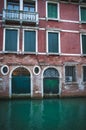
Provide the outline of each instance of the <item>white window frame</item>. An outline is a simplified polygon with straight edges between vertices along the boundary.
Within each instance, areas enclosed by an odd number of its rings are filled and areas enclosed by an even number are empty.
[[[40,66],[36,65],[35,65],[33,69],[33,73],[36,75],[39,75],[41,71],[41,70]],[[39,70],[39,72],[37,74],[35,71],[36,66]]]
[[[83,54],[82,42],[82,35],[86,35],[86,33],[82,33],[81,32],[80,37],[81,49],[81,55],[86,56],[86,54]]]
[[[7,75],[9,73],[9,69],[8,65],[3,65],[1,68],[1,72],[3,75]],[[3,72],[3,68],[6,67],[7,68],[7,72],[5,73]]]
[[[72,63],[74,64],[70,63],[66,63],[68,64],[65,64],[64,69],[64,81],[66,84],[77,83],[77,68],[76,64]],[[74,66],[75,68],[75,75],[76,81],[67,82],[65,79],[66,79],[65,71],[66,71],[65,67],[67,66],[71,66],[69,67]]]
[[[49,54],[52,55],[59,55],[60,53],[60,48],[61,50],[60,43],[60,32],[58,31],[53,31],[50,30],[46,31],[46,52],[49,56]],[[58,52],[56,53],[52,52],[48,52],[48,47],[49,49],[48,44],[48,34],[49,32],[54,33],[58,33]]]
[[[24,54],[37,54],[38,52],[38,31],[33,29],[23,29],[23,43],[22,50]],[[36,45],[35,52],[31,52],[27,51],[29,52],[24,51],[24,32],[26,31],[35,31],[36,35],[36,39],[35,43]]]
[[[37,12],[38,8],[37,9],[38,5],[38,1],[37,0],[33,0],[31,1],[35,2],[35,12]],[[23,11],[24,0],[23,1],[22,5],[22,9]],[[21,3],[21,0],[20,1]]]
[[[6,53],[18,53],[19,51],[19,33],[20,33],[19,29],[15,28],[6,28],[3,30],[3,37],[4,35],[3,40],[3,52]],[[10,30],[17,30],[18,31],[17,40],[17,51],[16,52],[14,51],[6,51],[5,48],[5,41],[6,31],[7,29]]]
[[[46,1],[46,19],[49,20],[57,20],[58,21],[60,16],[59,5],[59,3],[57,2],[50,1]],[[57,4],[57,18],[48,18],[48,10],[47,6],[48,8],[48,3],[55,4]]]
[[[84,5],[80,5],[79,8],[79,19],[80,23],[86,23],[86,21],[82,21],[81,18],[81,7],[82,7],[86,8],[86,6]]]
[[[24,0],[19,0],[20,11],[21,10],[23,10],[23,4]],[[38,5],[37,7],[38,4],[38,1],[37,0],[33,0],[35,3],[35,10],[37,13],[38,8],[37,10]],[[4,9],[8,8],[7,7],[7,0],[4,0]]]
[[[7,0],[4,0],[4,9],[8,8],[7,7]]]

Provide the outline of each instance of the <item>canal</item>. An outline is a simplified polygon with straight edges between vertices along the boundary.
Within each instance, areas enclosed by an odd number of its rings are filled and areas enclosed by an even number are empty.
[[[53,99],[35,100],[8,100],[4,101],[0,100],[0,130],[86,130],[86,98],[73,98],[71,99]]]

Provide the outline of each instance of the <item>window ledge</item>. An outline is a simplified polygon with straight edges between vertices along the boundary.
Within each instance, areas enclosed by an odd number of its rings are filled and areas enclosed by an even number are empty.
[[[15,51],[2,51],[2,53],[16,53],[17,54],[19,52]]]
[[[86,81],[84,82],[83,80],[82,84],[85,85],[86,85]]]
[[[35,52],[22,52],[22,54],[36,54],[37,55],[39,53]]]
[[[75,82],[65,82],[64,85],[77,85],[79,83]]]
[[[80,24],[86,24],[86,21],[79,21]]]
[[[59,57],[60,53],[47,53],[47,55],[58,55]]]
[[[9,54],[36,54],[37,55],[39,53],[35,52],[29,52],[17,51],[1,51],[0,53],[6,54],[4,53]]]
[[[86,56],[86,54],[82,54],[81,56],[84,56],[82,57]]]
[[[47,16],[46,21],[60,21],[59,18],[48,18]]]

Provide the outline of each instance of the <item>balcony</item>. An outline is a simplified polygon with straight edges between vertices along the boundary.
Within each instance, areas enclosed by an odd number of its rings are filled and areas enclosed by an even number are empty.
[[[38,13],[36,12],[31,12],[23,11],[19,11],[13,10],[3,9],[3,19],[4,23],[6,21],[17,21],[21,23],[27,22],[25,23],[33,23],[38,24],[39,22]]]

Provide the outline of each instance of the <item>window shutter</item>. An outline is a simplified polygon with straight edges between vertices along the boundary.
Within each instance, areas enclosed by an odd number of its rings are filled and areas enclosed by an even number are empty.
[[[86,66],[83,66],[83,81],[86,82]]]
[[[83,54],[86,54],[86,35],[82,35],[82,48]]]
[[[48,35],[48,52],[53,53],[58,53],[58,33],[53,33],[49,32]]]
[[[17,51],[17,37],[18,33],[17,35],[18,31],[16,30],[11,30],[7,29],[6,31],[5,42],[5,51]]]
[[[57,18],[57,4],[49,3],[48,4],[48,18]]]
[[[35,46],[36,40],[36,35],[35,31],[25,31],[24,36],[24,51],[31,52],[35,52],[36,50],[35,51],[36,48],[36,44]]]
[[[81,21],[86,21],[86,8],[85,7],[81,7]]]

